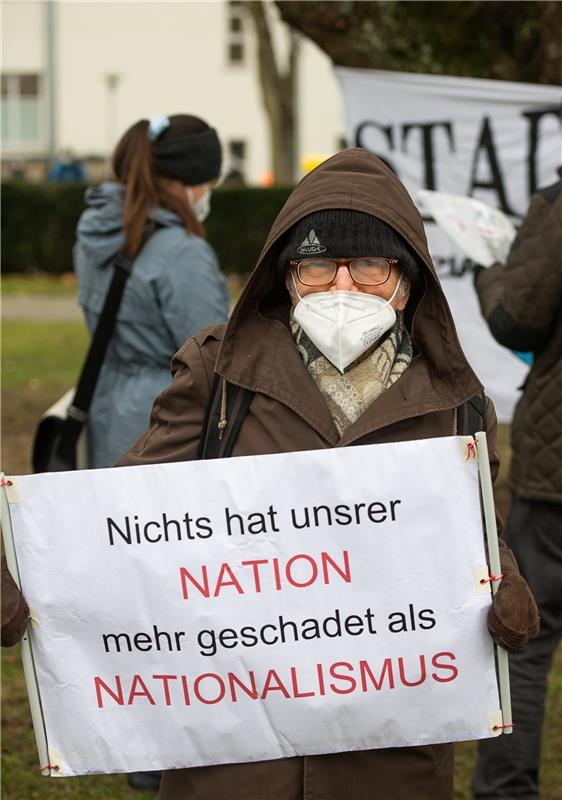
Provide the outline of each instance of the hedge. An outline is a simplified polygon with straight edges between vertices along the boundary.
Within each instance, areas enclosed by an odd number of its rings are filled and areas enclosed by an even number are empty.
[[[2,271],[7,272],[33,272],[64,273],[72,270],[72,251],[77,221],[84,207],[83,195],[86,187],[81,184],[41,184],[10,181],[2,184]],[[206,222],[208,238],[216,251],[223,270],[227,273],[248,273],[255,264],[273,221],[290,193],[290,188],[232,188],[218,188],[213,194],[211,214]]]

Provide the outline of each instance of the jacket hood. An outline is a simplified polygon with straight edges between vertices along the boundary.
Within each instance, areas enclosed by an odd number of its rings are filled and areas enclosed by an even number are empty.
[[[87,188],[84,198],[87,208],[80,218],[77,228],[77,240],[90,262],[101,267],[106,265],[117,255],[121,248],[124,240],[123,221],[123,205],[125,194],[125,187],[121,184],[114,182],[105,182],[99,186]],[[155,207],[149,214],[149,218],[166,227],[175,225],[182,224],[177,215],[165,209]]]
[[[228,363],[234,358],[240,337],[245,338],[256,316],[266,320],[264,301],[273,293],[276,282],[276,262],[283,243],[283,235],[298,221],[312,212],[331,208],[350,209],[367,213],[383,220],[403,237],[415,255],[423,272],[425,286],[414,309],[407,308],[408,325],[416,353],[422,353],[429,363],[429,369],[448,385],[450,397],[459,404],[480,391],[482,387],[467,361],[459,342],[450,310],[429,254],[422,218],[408,192],[395,174],[378,158],[363,148],[349,148],[330,158],[304,177],[291,194],[273,224],[258,261],[230,318],[217,363],[217,371],[228,378]],[[234,374],[241,375],[239,368]]]

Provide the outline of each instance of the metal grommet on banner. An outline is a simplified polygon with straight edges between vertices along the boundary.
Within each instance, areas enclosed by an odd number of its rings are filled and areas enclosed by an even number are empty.
[[[493,728],[494,731],[506,729],[515,727],[512,725],[514,724],[504,724],[500,725],[494,725]]]
[[[8,487],[13,486],[13,482],[11,480],[7,479],[2,479],[0,482],[0,486],[4,486]]]
[[[54,765],[48,764],[46,765],[37,767],[38,770],[43,771],[48,770],[58,772],[60,769],[59,765]]]

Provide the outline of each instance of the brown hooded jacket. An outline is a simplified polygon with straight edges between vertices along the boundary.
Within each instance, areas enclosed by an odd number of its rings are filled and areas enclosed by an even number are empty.
[[[422,220],[408,193],[392,171],[366,150],[348,149],[330,159],[300,181],[275,221],[256,267],[226,326],[206,328],[189,340],[173,359],[173,383],[155,401],[150,426],[120,462],[121,466],[195,459],[213,377],[215,371],[225,380],[256,392],[234,446],[233,455],[262,454],[400,441],[456,434],[457,408],[483,389],[461,350],[450,311],[429,255]],[[300,219],[316,210],[344,207],[368,213],[387,222],[407,240],[424,271],[425,289],[406,318],[414,346],[414,357],[407,371],[389,388],[339,437],[325,402],[298,355],[289,327],[289,298],[276,265],[284,234]],[[445,800],[452,797],[453,757],[451,745],[420,746],[170,771],[163,776],[160,800],[228,798],[232,800],[411,800]],[[510,617],[510,629],[503,629],[501,620],[495,620],[497,638],[522,645],[537,622],[536,608],[508,550],[502,547],[503,571],[511,576],[521,610]],[[497,425],[492,403],[488,403],[487,429],[493,477],[498,469],[495,442]]]

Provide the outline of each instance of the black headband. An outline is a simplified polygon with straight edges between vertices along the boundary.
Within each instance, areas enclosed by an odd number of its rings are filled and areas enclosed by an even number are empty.
[[[178,180],[184,184],[194,186],[217,179],[220,173],[222,157],[221,146],[216,132],[212,127],[204,131],[196,133],[181,131],[174,133],[173,129],[169,129],[153,143],[153,158],[154,170],[156,174]]]

